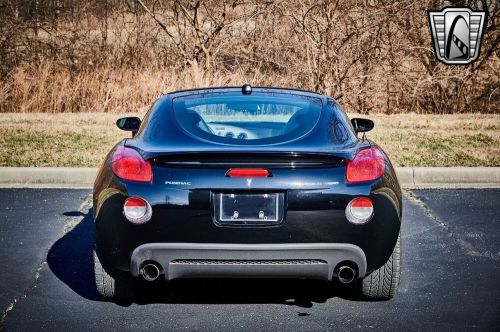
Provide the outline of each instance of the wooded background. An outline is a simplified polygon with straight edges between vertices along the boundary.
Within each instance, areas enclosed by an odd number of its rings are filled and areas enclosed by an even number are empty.
[[[0,112],[144,112],[161,93],[179,89],[206,86],[239,86],[245,83],[262,86],[294,87],[325,93],[335,98],[348,112],[361,113],[500,113],[500,2],[495,0],[453,1],[319,0],[199,0],[195,1],[165,0],[0,0]],[[428,10],[439,10],[447,5],[464,6],[487,11],[480,57],[474,64],[462,66],[451,66],[440,63],[434,56],[428,22]]]

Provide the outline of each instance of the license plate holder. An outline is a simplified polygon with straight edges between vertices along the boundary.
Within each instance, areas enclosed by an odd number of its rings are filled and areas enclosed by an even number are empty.
[[[213,195],[214,211],[214,220],[217,225],[238,226],[266,226],[279,224],[283,221],[284,193],[217,193]]]

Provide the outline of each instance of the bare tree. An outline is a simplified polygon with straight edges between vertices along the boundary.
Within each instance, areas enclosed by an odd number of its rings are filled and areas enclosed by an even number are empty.
[[[421,1],[361,0],[76,0],[2,0],[0,6],[0,111],[16,111],[20,109],[73,111],[98,109],[101,104],[106,109],[135,109],[148,103],[164,90],[204,85],[237,85],[247,82],[259,85],[303,88],[328,94],[339,100],[347,111],[364,113],[379,112],[457,113],[462,112],[497,112],[500,108],[500,2],[488,0],[425,0]],[[437,61],[432,46],[427,14],[428,9],[440,9],[448,4],[465,6],[488,12],[479,60],[469,66],[448,66]],[[132,91],[131,82],[139,82],[141,76],[145,80]]]
[[[147,6],[143,0],[136,0],[141,6],[156,22],[175,45],[177,50],[188,65],[197,67],[202,62],[204,70],[209,70],[213,62],[213,57],[220,39],[225,29],[239,23],[243,18],[247,18],[255,14],[256,5],[240,0],[231,0],[215,1],[204,0],[188,1],[174,0],[166,7],[162,9],[161,13],[156,13]]]

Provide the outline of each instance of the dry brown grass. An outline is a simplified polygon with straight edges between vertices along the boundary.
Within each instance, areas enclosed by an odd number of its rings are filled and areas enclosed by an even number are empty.
[[[500,100],[500,5],[497,1],[465,0],[460,4],[489,11],[480,57],[475,64],[464,66],[448,66],[437,61],[432,50],[426,10],[443,8],[445,2],[429,0],[420,1],[280,0],[266,1],[250,0],[240,1],[218,0],[121,1],[115,0],[92,2],[76,0],[70,2],[11,0],[0,6],[0,166],[97,166],[114,143],[128,135],[114,127],[115,118],[124,113],[144,113],[159,95],[173,90],[207,86],[238,86],[247,82],[253,85],[299,88],[325,93],[333,97],[350,113],[372,114],[377,124],[374,132],[368,135],[383,146],[397,166],[499,166]],[[468,115],[416,115],[429,114],[470,114]]]
[[[286,79],[270,76],[265,76],[257,71],[248,75],[239,72],[233,73],[208,73],[201,69],[189,68],[173,74],[167,70],[155,70],[148,68],[139,71],[130,69],[120,70],[110,68],[100,68],[94,71],[86,71],[74,73],[68,70],[58,70],[53,63],[46,62],[38,66],[30,65],[21,66],[11,73],[12,79],[8,84],[0,87],[6,93],[0,93],[0,105],[6,105],[12,99],[16,101],[11,111],[23,113],[100,112],[122,113],[127,112],[142,112],[148,109],[157,98],[164,93],[182,89],[212,86],[240,86],[242,82],[260,82],[260,85],[269,86],[275,83],[282,86],[287,86]]]
[[[467,0],[461,3],[475,9],[487,9],[489,13],[479,61],[469,66],[446,66],[435,59],[427,19],[427,10],[442,8],[446,3],[432,0],[418,1],[283,0],[263,1],[253,0],[237,1],[221,0],[117,1],[36,1],[10,0],[0,7],[0,112],[114,112],[118,113],[144,111],[159,94],[177,89],[210,86],[241,85],[247,82],[255,85],[303,88],[327,94],[335,98],[348,112],[365,113],[500,113],[500,3],[495,1]]]
[[[500,115],[427,115],[408,114],[404,115],[374,115],[370,116],[376,123],[375,130],[367,135],[379,144],[389,155],[396,166],[500,166]],[[127,132],[121,131],[114,125],[118,114],[93,113],[65,114],[32,114],[8,113],[0,115],[0,166],[98,166],[112,146],[121,139],[130,136]]]
[[[126,132],[119,130],[115,125],[116,115],[100,113],[70,114],[14,114],[0,114],[1,123],[0,148],[0,166],[97,166],[103,159],[105,155],[119,140],[128,136]]]
[[[375,130],[367,135],[380,145],[386,151],[397,166],[420,166],[424,167],[443,166],[500,166],[500,115],[484,115],[480,114],[458,115],[435,115],[400,114],[396,115],[374,115],[368,116],[376,122]]]

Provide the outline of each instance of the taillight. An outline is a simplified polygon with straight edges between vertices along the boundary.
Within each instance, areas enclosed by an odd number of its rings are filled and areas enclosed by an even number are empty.
[[[346,208],[346,217],[351,223],[356,224],[363,224],[369,221],[373,215],[373,204],[370,198],[364,197],[357,197],[350,201]]]
[[[135,224],[141,224],[145,223],[151,219],[152,213],[152,209],[149,203],[145,200],[139,197],[130,197],[125,200],[123,211],[126,219]]]
[[[112,170],[115,175],[125,180],[140,182],[152,182],[152,169],[151,164],[147,161],[145,161],[137,151],[131,148],[120,146],[115,151],[112,158]]]
[[[265,169],[241,168],[242,169],[236,168],[232,169],[230,169],[226,174],[227,177],[246,178],[264,177],[268,177],[271,175],[270,174],[269,170]]]
[[[384,174],[385,168],[385,162],[384,157],[380,151],[374,147],[361,150],[355,155],[354,159],[349,161],[347,165],[346,176],[346,182],[350,184],[373,181],[379,178]]]

